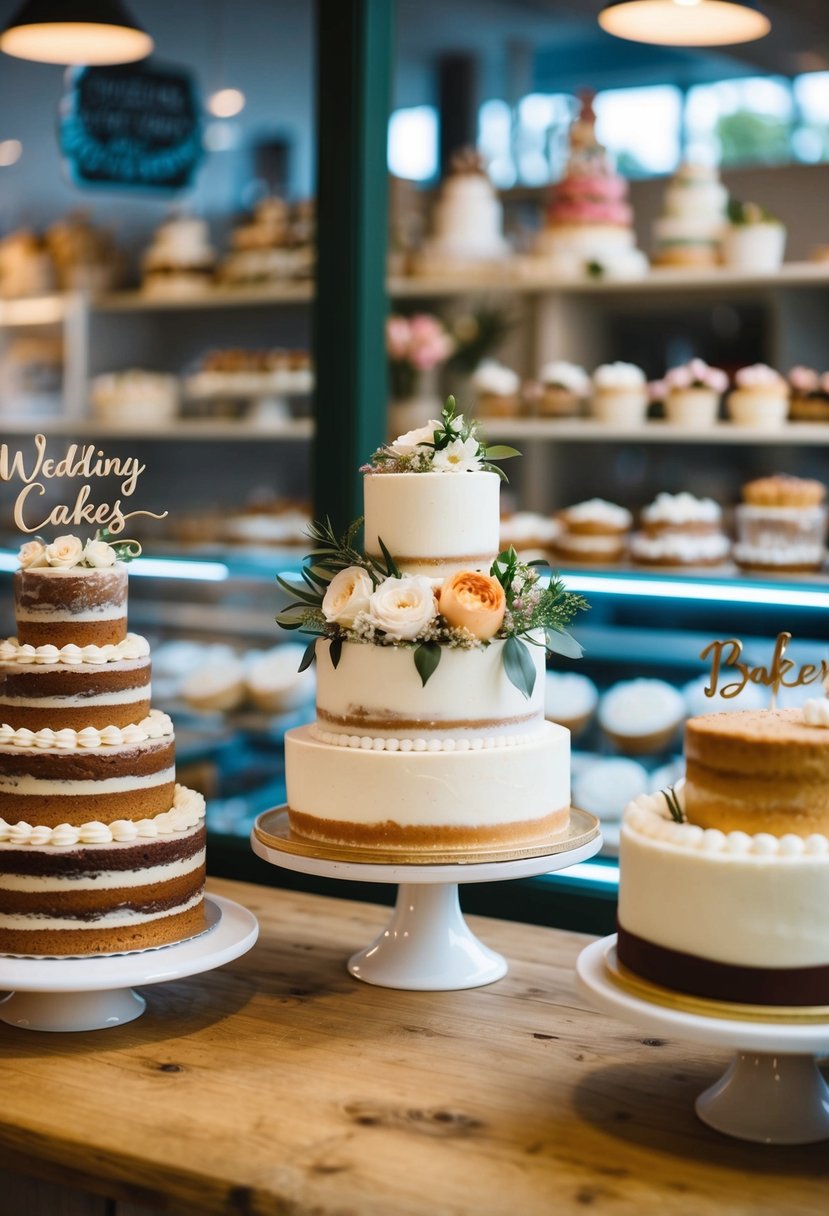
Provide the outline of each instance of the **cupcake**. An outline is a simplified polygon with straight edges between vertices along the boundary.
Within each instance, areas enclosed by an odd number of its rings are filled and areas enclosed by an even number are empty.
[[[727,560],[731,543],[722,531],[722,512],[720,506],[710,498],[699,499],[687,492],[672,494],[662,492],[641,513],[641,530],[633,535],[630,542],[630,554],[633,561],[639,565],[666,567],[716,566]]]
[[[595,684],[588,677],[575,673],[565,673],[547,672],[545,683],[545,716],[548,720],[565,727],[575,736],[584,731],[594,714],[598,700],[598,691]]]
[[[600,365],[593,374],[592,387],[591,412],[598,421],[606,425],[635,426],[644,423],[649,402],[648,390],[644,372],[633,364],[622,362]]]
[[[523,560],[546,559],[553,549],[555,540],[561,529],[561,525],[556,519],[534,512],[524,511],[501,517],[500,528],[500,547],[502,551],[512,546]]]
[[[314,699],[315,682],[311,668],[301,673],[298,669],[306,647],[297,644],[285,643],[258,657],[249,664],[246,677],[246,689],[250,700],[255,707],[267,713],[278,713],[295,709]]]
[[[661,395],[667,420],[671,423],[690,429],[698,430],[707,429],[714,425],[718,417],[720,397],[728,388],[728,379],[724,371],[709,366],[701,359],[693,359],[688,364],[676,367],[668,371],[663,382]]]
[[[564,361],[554,361],[543,365],[540,374],[541,391],[538,400],[538,412],[543,416],[558,417],[579,415],[583,403],[590,394],[590,379],[583,367]]]
[[[575,777],[572,790],[573,805],[596,816],[603,821],[616,821],[621,819],[624,808],[629,802],[648,791],[648,774],[643,765],[633,760],[621,758],[600,758]]]
[[[735,387],[727,398],[727,409],[731,421],[739,426],[767,429],[782,427],[785,423],[789,408],[789,387],[787,382],[778,372],[764,364],[756,364],[739,370],[735,377]]]
[[[232,658],[201,666],[186,677],[181,686],[180,695],[190,708],[200,712],[226,712],[237,708],[244,702],[246,693],[244,665],[240,659]]]
[[[792,421],[818,422],[829,421],[829,372],[820,377],[817,371],[803,366],[796,366],[790,370],[787,378],[791,391],[791,397],[789,415]]]
[[[711,697],[706,695],[705,688],[710,686],[710,675],[704,674],[688,682],[681,690],[688,718],[710,713],[746,710],[758,710],[768,708],[769,695],[768,690],[748,681],[737,696],[725,697],[721,695],[723,685],[727,687],[729,680],[723,680],[715,695]]]
[[[816,572],[822,568],[826,557],[826,538],[827,524],[826,487],[819,481],[779,474],[750,481],[742,489],[742,502],[736,509],[737,541],[734,550],[735,559],[742,568],[754,571],[775,573]]]
[[[634,755],[641,755],[662,752],[675,742],[679,728],[685,717],[685,703],[679,692],[669,684],[659,679],[636,678],[632,680],[619,682],[604,694],[599,703],[598,720],[608,738],[619,750]]]
[[[567,508],[558,513],[560,531],[553,544],[554,556],[560,560],[593,564],[616,563],[625,556],[629,532],[632,524],[632,515],[627,509],[599,498],[594,498]]]
[[[481,417],[514,417],[520,413],[521,405],[521,381],[517,373],[494,360],[484,360],[472,375],[471,382],[477,397],[477,406],[476,413]]]

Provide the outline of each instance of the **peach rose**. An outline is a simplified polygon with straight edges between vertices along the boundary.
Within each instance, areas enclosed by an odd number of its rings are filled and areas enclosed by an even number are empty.
[[[464,628],[481,640],[486,640],[494,636],[503,622],[505,611],[505,592],[496,578],[473,571],[461,571],[447,578],[439,590],[438,597],[440,613],[450,626]]]
[[[33,540],[23,544],[20,549],[18,557],[20,564],[23,569],[45,566],[48,564],[45,547],[39,540]]]

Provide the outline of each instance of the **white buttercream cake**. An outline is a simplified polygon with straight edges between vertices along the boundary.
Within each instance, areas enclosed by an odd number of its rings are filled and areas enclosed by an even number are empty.
[[[24,546],[14,583],[18,636],[0,645],[0,952],[59,956],[118,952],[172,943],[205,928],[203,904],[205,837],[203,796],[176,784],[173,722],[151,708],[149,647],[144,639],[126,630],[126,569],[107,544],[62,537],[47,547],[36,540]]]
[[[626,810],[621,834],[618,959],[631,972],[658,985],[696,996],[753,1005],[825,1006],[829,1000],[829,700],[812,698],[804,708],[704,715],[690,720],[686,729],[687,781],[672,797],[659,793],[636,798]]]
[[[517,640],[491,634],[482,640],[463,628],[446,640],[446,620],[450,615],[447,586],[459,578],[459,602],[464,603],[464,582],[501,594],[489,572],[499,551],[499,477],[493,472],[474,467],[452,471],[381,471],[368,465],[364,481],[365,551],[379,561],[390,553],[401,575],[373,588],[363,567],[344,572],[343,603],[386,594],[382,637],[372,608],[351,614],[347,638],[329,635],[316,642],[317,720],[286,735],[287,800],[292,828],[305,837],[339,844],[424,851],[502,844],[507,847],[561,832],[569,822],[569,731],[544,719],[544,629],[522,641],[528,683],[522,688],[510,678],[508,656]],[[420,596],[425,606],[426,638],[439,634],[437,666],[425,675],[413,658],[430,643],[412,643],[413,633],[392,634],[392,620],[416,611]],[[343,623],[346,609],[325,617]],[[431,617],[436,602],[441,613]]]

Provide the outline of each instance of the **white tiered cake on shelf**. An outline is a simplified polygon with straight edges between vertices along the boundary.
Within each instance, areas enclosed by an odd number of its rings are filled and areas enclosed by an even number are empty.
[[[366,564],[344,567],[327,585],[322,606],[327,635],[316,644],[318,683],[316,723],[289,732],[286,738],[287,801],[292,829],[306,837],[335,844],[423,851],[501,845],[506,848],[563,831],[569,822],[569,732],[544,720],[545,610],[536,605],[553,602],[555,592],[542,590],[533,571],[517,562],[498,579],[489,573],[499,554],[499,477],[481,465],[484,450],[468,423],[446,416],[380,451],[386,462],[369,466],[364,480]],[[444,449],[423,447],[437,431]],[[278,619],[291,625],[290,609]],[[571,601],[559,588],[558,602]]]
[[[150,650],[145,638],[126,632],[127,570],[108,543],[66,536],[46,547],[37,540],[24,545],[14,583],[18,637],[0,643],[0,898],[0,953],[66,956],[119,952],[169,944],[192,936],[205,928],[203,897],[205,866],[204,797],[175,783],[174,725],[166,715],[150,708]]]
[[[721,259],[721,243],[727,220],[728,192],[720,180],[717,168],[696,164],[686,164],[681,166],[666,188],[662,214],[654,223],[654,234],[656,249],[656,260],[660,265],[709,267],[717,265]]]
[[[421,274],[439,274],[464,269],[468,271],[502,262],[510,253],[510,246],[503,234],[503,210],[480,155],[473,150],[468,149],[454,155],[450,172],[443,184],[434,208],[431,238],[426,241],[415,263],[415,269]]]

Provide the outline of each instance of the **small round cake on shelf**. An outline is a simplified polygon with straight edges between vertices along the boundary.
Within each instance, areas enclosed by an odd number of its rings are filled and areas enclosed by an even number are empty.
[[[728,376],[721,369],[710,367],[701,359],[693,359],[687,364],[670,369],[661,384],[652,387],[658,391],[663,403],[668,422],[691,430],[704,430],[714,426],[717,421],[721,396],[728,388]]]
[[[637,761],[623,757],[609,757],[597,759],[576,776],[573,783],[573,803],[580,809],[595,815],[604,822],[614,822],[620,820],[627,804],[648,790],[648,773],[644,766]]]
[[[578,415],[581,411],[582,406],[590,394],[590,377],[582,367],[562,360],[556,360],[545,364],[541,369],[539,376],[541,390],[538,399],[538,411],[540,415],[548,417],[565,417]]]
[[[671,179],[665,192],[662,215],[654,222],[654,234],[656,249],[655,262],[661,266],[707,269],[717,265],[721,257],[721,244],[727,220],[728,191],[720,180],[717,168],[707,165],[686,163],[682,165]]]
[[[597,497],[564,509],[557,514],[560,530],[553,544],[553,550],[557,560],[594,565],[618,563],[626,555],[629,532],[633,521],[631,513],[625,508]]]
[[[502,516],[500,523],[500,548],[502,552],[512,546],[523,560],[545,560],[553,550],[555,541],[561,530],[561,526],[557,519],[536,512],[521,511]]]
[[[804,708],[705,715],[688,721],[686,728],[687,777],[683,788],[638,798],[626,809],[621,836],[617,953],[622,968],[657,985],[699,997],[742,1004],[778,1006],[826,1006],[829,999],[829,700],[812,698]]]
[[[736,513],[738,539],[734,549],[734,556],[740,568],[765,573],[806,573],[819,571],[823,566],[826,556],[827,511],[825,486],[817,480],[778,474],[748,482],[742,489],[743,503],[738,506]]]
[[[663,752],[674,742],[686,714],[681,694],[671,685],[659,679],[638,678],[617,683],[604,694],[599,703],[598,719],[603,731],[616,748],[628,754],[643,755]]]
[[[476,413],[481,418],[516,417],[521,411],[521,379],[515,371],[492,359],[487,359],[481,363],[471,377],[471,383],[476,395]]]
[[[142,290],[156,296],[187,297],[204,293],[212,283],[215,264],[215,253],[209,242],[208,226],[204,220],[189,215],[174,215],[160,225],[142,259]]]
[[[824,373],[821,377],[816,370],[802,366],[796,366],[791,369],[788,375],[788,381],[791,391],[791,398],[789,415],[792,421],[801,422],[829,422],[829,373]]]
[[[675,494],[663,492],[641,512],[642,530],[632,536],[630,544],[631,559],[638,565],[669,568],[684,567],[714,567],[724,563],[730,554],[730,542],[721,529],[722,509],[712,498],[697,498],[686,491]]]
[[[625,428],[639,426],[645,422],[649,403],[648,388],[644,372],[637,366],[623,361],[599,366],[593,373],[590,412],[601,424]]]

